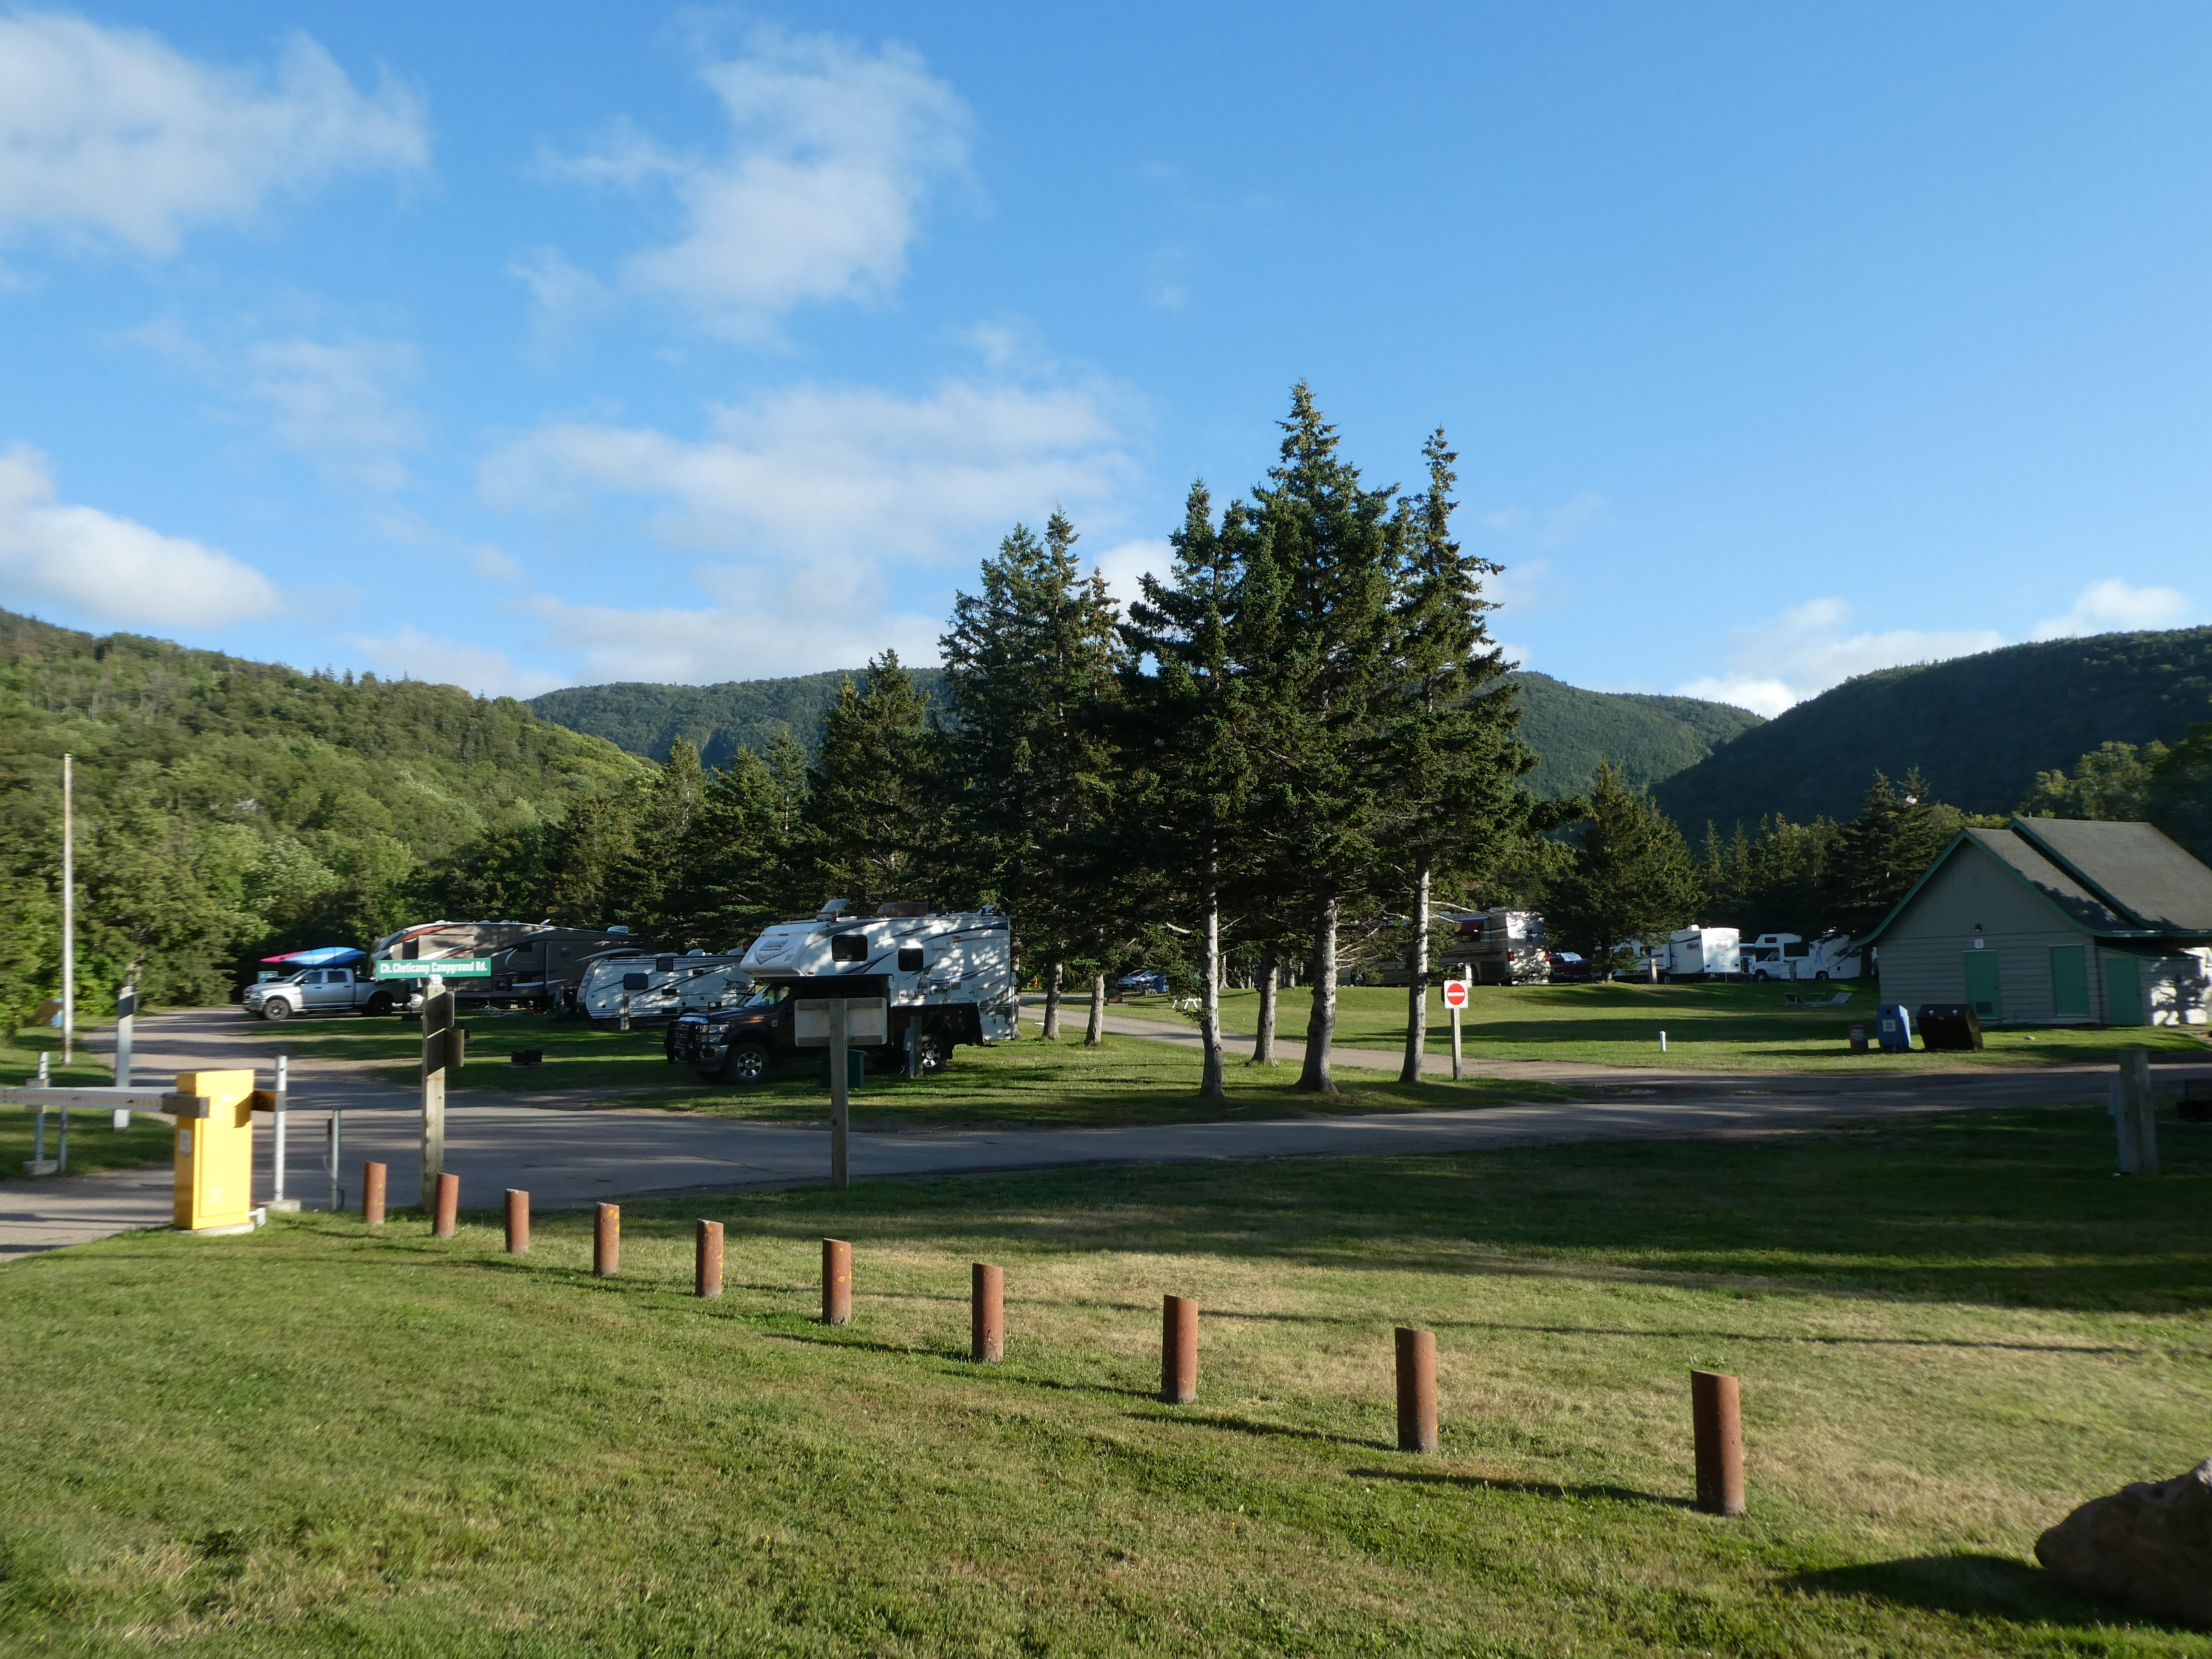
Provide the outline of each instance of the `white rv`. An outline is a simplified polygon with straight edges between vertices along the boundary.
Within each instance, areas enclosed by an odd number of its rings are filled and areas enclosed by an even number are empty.
[[[883,997],[887,1004],[889,1042],[880,1058],[886,1066],[902,1061],[910,1043],[921,1070],[939,1069],[956,1045],[1002,1043],[1017,1038],[1018,1000],[1012,976],[1010,916],[997,911],[933,914],[917,903],[885,903],[872,918],[853,915],[844,900],[831,900],[812,920],[779,924],[763,931],[737,964],[755,988],[740,1005],[679,1015],[669,1043],[669,1057],[726,1081],[753,1084],[767,1077],[776,1061],[797,1054],[793,1004],[801,997]]]
[[[1691,927],[1676,931],[1653,951],[1662,976],[1671,981],[1735,978],[1741,970],[1742,957],[1739,930],[1734,928]]]
[[[617,1024],[626,1014],[632,1024],[659,1024],[672,1019],[690,1006],[712,1006],[716,997],[732,989],[732,973],[740,962],[740,954],[710,955],[698,950],[683,956],[625,955],[598,958],[586,970],[577,990],[577,1006],[596,1025]],[[749,982],[738,973],[738,984],[749,988]]]
[[[1824,981],[1858,977],[1861,967],[1860,957],[1847,935],[1832,933],[1810,942],[1792,933],[1762,934],[1752,944],[1742,948],[1743,970],[1747,978],[1762,981]]]

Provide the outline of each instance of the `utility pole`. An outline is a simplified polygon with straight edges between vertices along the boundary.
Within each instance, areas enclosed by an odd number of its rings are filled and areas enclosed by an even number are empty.
[[[75,972],[74,923],[73,761],[72,754],[62,757],[62,903],[61,990],[64,1066],[70,1064],[73,1057]]]

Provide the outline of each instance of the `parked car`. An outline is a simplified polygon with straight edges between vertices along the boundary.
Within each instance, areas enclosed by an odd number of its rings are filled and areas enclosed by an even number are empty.
[[[1121,977],[1116,982],[1116,988],[1125,993],[1145,994],[1165,994],[1169,985],[1164,974],[1157,970],[1144,969],[1136,971]]]
[[[1592,969],[1588,961],[1578,953],[1559,951],[1547,953],[1547,958],[1549,979],[1553,981],[1582,982],[1592,979]]]

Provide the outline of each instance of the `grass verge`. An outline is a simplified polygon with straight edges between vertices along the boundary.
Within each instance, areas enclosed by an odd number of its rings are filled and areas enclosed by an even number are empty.
[[[75,1174],[169,1162],[172,1155],[172,1132],[163,1119],[135,1114],[130,1129],[115,1132],[107,1112],[77,1109],[71,1112],[68,1173]],[[53,1083],[80,1087],[106,1087],[114,1081],[107,1066],[78,1051],[74,1065],[61,1065],[59,1031],[33,1028],[0,1039],[0,1082],[14,1087],[34,1079],[40,1055],[47,1055]],[[23,1163],[34,1155],[36,1121],[33,1109],[0,1105],[0,1180],[20,1176]],[[58,1112],[48,1112],[45,1156],[57,1156],[59,1128]]]
[[[2099,1110],[1988,1112],[1740,1142],[1557,1148],[1468,1156],[1075,1171],[626,1206],[622,1276],[593,1279],[584,1217],[540,1217],[530,1255],[506,1258],[488,1216],[441,1242],[405,1218],[373,1236],[346,1217],[304,1216],[238,1241],[140,1234],[31,1260],[2,1271],[0,1648],[88,1654],[1299,1654],[2212,1655],[2212,1640],[2059,1592],[2027,1559],[2033,1535],[2084,1498],[2199,1459],[2212,1376],[2207,1142],[2177,1131],[2159,1182],[2113,1182]],[[1753,1509],[1741,1522],[1692,1512],[1686,1369],[1742,1376]],[[1390,1326],[1437,1331],[1443,1393],[1443,1455],[1419,1460],[1391,1450]],[[1159,1293],[1193,1293],[1203,1307],[1200,1404],[1155,1403]],[[1008,1361],[988,1370],[964,1361],[968,1262],[1007,1267]],[[856,1321],[834,1331],[812,1322],[821,1235],[855,1243]],[[727,1295],[689,1297],[690,1222],[703,1212],[728,1224]]]
[[[2204,1058],[2212,1054],[2203,1028],[2055,1028],[1985,1031],[1986,1048],[1970,1053],[1852,1054],[1847,1043],[1851,1025],[1874,1030],[1875,993],[1860,988],[1848,1009],[1806,1010],[1785,1007],[1782,986],[1725,983],[1595,984],[1474,988],[1462,1028],[1468,1057],[1481,1063],[1537,1060],[1593,1065],[1754,1072],[1794,1072],[1847,1076],[1907,1073],[1958,1066],[2004,1067],[2112,1062],[2118,1048],[2140,1043],[2160,1056]],[[1406,1033],[1406,992],[1401,988],[1342,987],[1335,1038],[1348,1047],[1402,1048]],[[1302,988],[1282,993],[1278,1031],[1301,1042],[1311,1006],[1310,990]],[[1231,1031],[1251,1032],[1257,1023],[1257,993],[1224,992],[1224,1025]],[[1131,998],[1121,1011],[1140,1018],[1182,1020],[1165,998]],[[1449,1018],[1432,991],[1428,1049],[1449,1053]],[[1832,994],[1828,985],[1791,988]]]
[[[1036,1036],[989,1048],[960,1047],[945,1071],[917,1079],[871,1074],[852,1098],[855,1125],[873,1131],[957,1127],[1066,1127],[1415,1110],[1572,1098],[1572,1092],[1541,1082],[1485,1079],[1401,1086],[1387,1074],[1346,1071],[1338,1095],[1322,1097],[1295,1090],[1296,1062],[1261,1069],[1233,1061],[1227,1069],[1228,1109],[1203,1107],[1195,1098],[1200,1057],[1190,1049],[1138,1037],[1110,1036],[1097,1049],[1084,1047],[1079,1032],[1048,1043]],[[820,1060],[790,1063],[770,1083],[748,1089],[702,1082],[690,1069],[667,1064],[658,1029],[622,1033],[566,1024],[533,1015],[469,1018],[471,1059],[459,1078],[465,1090],[564,1093],[582,1104],[646,1106],[763,1121],[821,1121],[827,1084]],[[419,1053],[419,1037],[385,1021],[335,1020],[250,1028],[269,1047],[296,1055],[371,1062]],[[410,1085],[416,1075],[412,1065],[376,1067],[384,1080]],[[543,1065],[516,1067],[507,1058],[518,1048],[542,1048]]]

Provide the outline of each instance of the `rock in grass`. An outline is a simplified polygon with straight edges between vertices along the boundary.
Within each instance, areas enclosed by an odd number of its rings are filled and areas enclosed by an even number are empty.
[[[2212,1626],[2212,1457],[2192,1470],[2166,1481],[2136,1483],[2081,1505],[2037,1540],[2036,1558],[2056,1578],[2073,1589],[2110,1597],[2160,1618]]]

